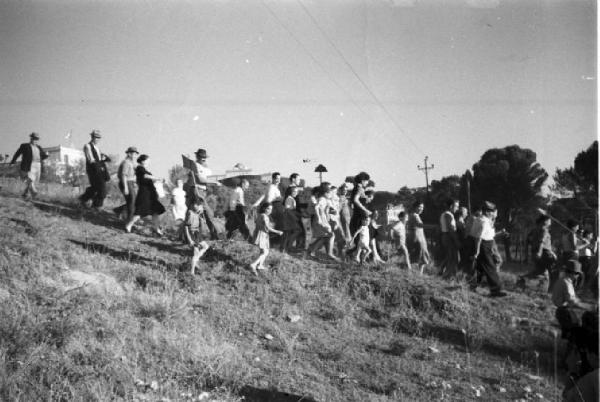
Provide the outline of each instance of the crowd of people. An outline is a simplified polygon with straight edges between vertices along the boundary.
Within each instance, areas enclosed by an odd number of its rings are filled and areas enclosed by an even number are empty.
[[[422,273],[432,262],[421,215],[425,204],[418,200],[407,210],[400,211],[391,224],[381,224],[378,210],[373,207],[374,191],[370,175],[365,172],[358,173],[351,182],[336,187],[326,181],[311,189],[309,198],[297,173],[290,174],[288,187],[281,189],[281,174],[275,171],[263,195],[250,205],[245,198],[250,182],[242,178],[231,192],[225,224],[226,238],[231,239],[236,232],[258,248],[258,257],[247,266],[254,275],[265,269],[271,243],[277,243],[281,252],[337,262],[350,260],[360,264],[368,261],[382,263],[381,242],[384,237],[391,241],[404,266]],[[570,340],[588,367],[593,367],[585,353],[597,353],[597,340],[594,348],[589,346],[589,338],[597,339],[597,306],[580,302],[576,291],[580,286],[591,290],[598,299],[598,242],[591,231],[581,231],[577,222],[569,221],[560,240],[560,255],[556,254],[550,232],[552,217],[541,214],[528,237],[535,268],[518,278],[517,285],[524,288],[530,279],[548,277],[548,287],[564,337]],[[447,279],[464,276],[473,291],[486,280],[492,298],[506,296],[499,274],[503,261],[497,248],[495,224],[498,208],[491,202],[485,201],[471,213],[455,199],[448,199],[439,221],[441,257],[437,264],[438,274]],[[198,149],[186,181],[180,179],[172,192],[170,209],[175,219],[181,223],[180,237],[192,250],[190,269],[192,274],[199,268],[200,260],[210,247],[210,240],[218,238],[213,212],[207,201],[208,169],[206,149]],[[118,185],[126,203],[113,210],[125,220],[124,229],[131,233],[136,221],[151,215],[155,234],[163,235],[159,217],[167,211],[159,199],[155,183],[159,180],[150,171],[150,156],[139,153],[136,147],[128,147],[125,152],[126,156],[117,169]],[[89,186],[79,198],[80,205],[100,209],[103,205],[110,175],[106,166],[109,158],[98,149],[102,133],[94,129],[84,149]],[[25,183],[23,198],[35,197],[43,160],[49,156],[38,143],[40,135],[32,132],[29,143],[21,144],[10,164],[21,158],[20,172]],[[595,309],[596,333],[583,332],[585,316]],[[256,216],[253,234],[248,225],[250,214]]]

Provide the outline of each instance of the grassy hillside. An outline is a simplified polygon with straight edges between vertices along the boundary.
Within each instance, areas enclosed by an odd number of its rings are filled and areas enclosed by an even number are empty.
[[[394,259],[383,267],[327,264],[285,256],[274,250],[268,260],[272,269],[256,278],[244,268],[258,252],[244,241],[216,241],[194,277],[187,272],[189,250],[179,242],[151,236],[149,230],[127,235],[111,213],[94,214],[56,198],[26,203],[5,187],[0,193],[0,400],[146,400],[299,401],[370,401],[473,400],[500,401],[524,398],[554,398],[553,311],[542,288],[523,293],[513,292],[504,299],[489,299],[486,289],[471,293],[463,283],[449,283],[434,277],[401,270]],[[514,275],[502,274],[509,290],[514,288]]]

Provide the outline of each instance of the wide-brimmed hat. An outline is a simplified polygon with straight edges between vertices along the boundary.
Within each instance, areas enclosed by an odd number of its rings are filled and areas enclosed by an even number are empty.
[[[582,274],[581,266],[580,262],[579,262],[575,260],[567,260],[565,264],[565,272],[569,273]]]
[[[196,154],[197,157],[202,158],[208,158],[208,157],[207,153],[205,149],[200,148],[200,149],[197,150],[195,154]]]
[[[127,153],[135,153],[139,154],[139,153],[136,147],[131,146],[124,152]]]
[[[39,140],[40,138],[39,134],[35,132],[33,132],[30,134],[30,138],[35,140]]]
[[[99,130],[93,130],[90,134],[92,138],[101,138],[101,134]]]

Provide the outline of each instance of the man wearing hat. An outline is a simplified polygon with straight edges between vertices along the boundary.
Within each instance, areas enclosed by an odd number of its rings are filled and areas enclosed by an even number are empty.
[[[188,209],[192,208],[193,204],[196,199],[202,200],[204,215],[212,239],[218,238],[217,231],[213,223],[214,219],[214,212],[206,202],[208,178],[212,173],[211,169],[207,165],[207,160],[208,156],[205,149],[199,148],[195,154],[196,158],[195,165],[195,169],[189,171],[188,180],[184,188],[186,192],[186,205]]]
[[[42,170],[42,161],[48,157],[48,154],[37,144],[40,138],[38,133],[34,132],[30,134],[30,142],[21,144],[19,148],[11,160],[10,164],[14,164],[20,155],[22,156],[20,169],[21,175],[27,185],[23,194],[22,193],[23,198],[27,198],[30,192],[32,197],[36,197],[37,193],[36,184],[39,182]]]
[[[121,216],[125,210],[127,214],[126,221],[131,220],[135,212],[135,203],[137,192],[137,188],[135,170],[136,167],[135,158],[139,153],[136,147],[131,146],[125,151],[126,157],[120,164],[118,170],[118,179],[119,181],[118,186],[125,199],[125,204],[122,205],[114,209],[114,212]]]
[[[92,199],[92,206],[97,209],[101,208],[107,193],[106,186],[106,182],[110,180],[110,176],[105,163],[111,161],[107,156],[101,153],[97,145],[101,137],[100,130],[93,130],[90,134],[91,138],[90,142],[85,144],[83,149],[86,160],[86,171],[90,185],[79,199],[82,205],[86,204],[88,200]]]
[[[480,225],[473,229],[471,234],[475,240],[475,247],[471,259],[474,263],[476,274],[470,279],[470,284],[471,290],[475,290],[477,286],[477,275],[480,274],[486,277],[490,290],[490,297],[502,297],[508,295],[503,290],[496,267],[494,254],[495,240],[494,220],[497,213],[495,204],[485,200],[482,207],[483,214],[480,220]]]
[[[565,262],[564,267],[564,274],[554,285],[552,292],[552,300],[557,308],[555,315],[564,333],[574,327],[581,325],[581,317],[584,311],[592,308],[589,305],[580,301],[576,294],[575,289],[577,281],[581,279],[582,275],[581,264],[576,260],[572,259]]]

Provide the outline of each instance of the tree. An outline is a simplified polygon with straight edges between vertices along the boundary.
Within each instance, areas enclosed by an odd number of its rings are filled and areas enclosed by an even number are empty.
[[[452,198],[457,200],[460,198],[461,188],[461,179],[458,175],[445,176],[440,180],[432,180],[430,187],[430,196],[433,206],[437,209],[445,210],[445,204],[448,199]]]
[[[598,197],[598,141],[594,141],[587,149],[578,153],[574,160],[574,166],[563,169],[557,169],[553,177],[555,183],[552,189],[562,195],[573,195],[573,197],[583,200],[596,200]]]
[[[536,153],[529,149],[523,149],[516,145],[487,150],[478,162],[473,165],[472,193],[476,205],[484,200],[488,200],[495,203],[498,208],[498,221],[510,232],[515,214],[527,211],[534,212],[537,207],[545,206],[546,200],[542,195],[541,190],[548,177],[547,173],[536,160]],[[506,235],[504,243],[507,261],[511,261],[512,257],[510,253],[510,237]]]

